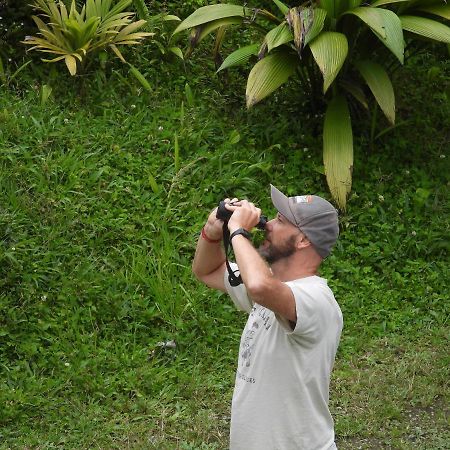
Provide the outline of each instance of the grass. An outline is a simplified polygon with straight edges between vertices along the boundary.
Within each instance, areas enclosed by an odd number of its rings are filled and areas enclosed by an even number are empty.
[[[186,75],[167,64],[147,70],[154,92],[143,92],[131,81],[124,83],[112,72],[104,85],[101,79],[88,80],[81,99],[68,77],[50,78],[54,94],[41,106],[39,86],[6,91],[0,99],[0,374],[0,448],[95,448],[226,449],[237,348],[245,318],[234,310],[226,296],[210,291],[193,280],[190,265],[197,237],[208,211],[229,194],[251,198],[270,216],[274,212],[267,194],[270,181],[292,195],[302,190],[328,196],[322,168],[319,117],[309,117],[306,109],[300,119],[290,100],[296,87],[246,113],[239,98],[242,89],[232,77],[225,89],[197,67],[189,67]],[[443,449],[448,441],[448,209],[448,159],[449,101],[443,93],[448,82],[448,63],[434,62],[441,70],[431,81],[426,76],[430,59],[406,69],[398,99],[399,113],[412,124],[385,134],[370,153],[365,129],[358,130],[353,188],[347,212],[341,215],[342,235],[337,249],[322,268],[344,312],[345,327],[332,381],[331,403],[339,448]],[[186,100],[186,80],[192,91],[192,99]]]

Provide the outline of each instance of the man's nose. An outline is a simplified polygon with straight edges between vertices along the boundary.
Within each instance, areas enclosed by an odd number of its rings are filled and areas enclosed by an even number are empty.
[[[268,221],[265,226],[265,230],[270,232],[271,230],[272,232],[272,224],[274,220],[273,218],[272,220]]]

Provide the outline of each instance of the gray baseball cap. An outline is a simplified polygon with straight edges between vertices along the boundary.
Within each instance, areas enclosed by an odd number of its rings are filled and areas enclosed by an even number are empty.
[[[305,234],[318,253],[322,258],[326,258],[330,253],[339,235],[338,216],[336,209],[326,200],[316,195],[305,195],[290,197],[289,198],[271,184],[271,196],[272,202],[276,209],[294,225]]]

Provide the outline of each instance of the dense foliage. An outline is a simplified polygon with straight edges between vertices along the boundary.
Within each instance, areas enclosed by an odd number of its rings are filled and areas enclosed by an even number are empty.
[[[353,139],[349,102],[358,103],[353,108],[363,107],[368,110],[370,102],[365,91],[366,84],[377,103],[391,124],[395,124],[395,100],[393,87],[388,74],[396,67],[395,62],[403,64],[405,57],[413,56],[418,46],[410,42],[413,36],[450,44],[450,28],[439,21],[450,20],[450,7],[441,0],[415,0],[399,2],[395,0],[380,0],[364,3],[360,0],[320,0],[316,3],[299,5],[291,8],[279,0],[273,0],[280,12],[278,17],[267,10],[259,7],[252,8],[247,5],[219,4],[201,7],[179,25],[176,32],[193,29],[190,40],[191,49],[196,46],[212,32],[216,32],[214,50],[216,62],[227,29],[237,25],[254,27],[263,37],[255,44],[242,46],[229,55],[219,66],[217,71],[246,63],[251,57],[258,56],[258,60],[248,75],[246,94],[246,103],[249,108],[283,85],[295,72],[299,77],[301,96],[306,95],[317,110],[322,110],[320,103],[324,100],[327,104],[323,130],[323,152],[325,172],[331,193],[340,207],[345,208],[347,196],[351,190],[353,163]]]
[[[179,59],[161,58],[161,50],[148,42],[126,53],[127,60],[141,71],[145,81],[128,76],[129,66],[113,63],[86,74],[81,92],[65,68],[33,61],[0,87],[0,420],[0,448],[87,448],[226,449],[236,354],[245,317],[234,310],[226,296],[211,291],[194,280],[190,266],[199,232],[208,213],[224,196],[235,195],[255,201],[269,217],[274,213],[269,196],[269,182],[289,194],[314,193],[329,198],[321,151],[321,116],[296,100],[298,85],[291,81],[270,100],[247,112],[242,104],[242,73],[229,72],[227,78],[212,79],[209,55],[199,54],[183,66]],[[395,72],[397,114],[402,125],[385,133],[383,124],[374,123],[374,146],[363,121],[354,121],[355,176],[346,211],[340,214],[341,236],[338,245],[321,271],[334,291],[344,313],[345,327],[332,381],[331,402],[339,448],[415,448],[423,450],[445,448],[448,442],[448,253],[449,215],[450,67],[440,50],[411,58],[402,73]],[[150,13],[175,13],[185,17],[205,2],[147,2]],[[255,231],[255,244],[263,237]]]

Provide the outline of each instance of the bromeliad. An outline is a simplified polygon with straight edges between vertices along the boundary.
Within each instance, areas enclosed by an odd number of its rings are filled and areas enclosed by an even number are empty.
[[[118,46],[138,44],[141,40],[155,33],[135,32],[145,24],[145,20],[133,21],[134,12],[123,12],[130,4],[132,0],[122,0],[113,4],[111,0],[87,0],[79,12],[74,0],[73,0],[69,12],[62,0],[57,3],[53,0],[35,0],[34,7],[40,11],[39,15],[46,19],[47,24],[39,16],[31,16],[39,29],[39,37],[29,36],[22,42],[33,47],[29,49],[59,55],[52,59],[42,59],[46,62],[55,62],[64,60],[71,75],[75,75],[79,71],[85,69],[88,57],[102,50],[111,49],[122,62],[126,62]]]

